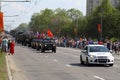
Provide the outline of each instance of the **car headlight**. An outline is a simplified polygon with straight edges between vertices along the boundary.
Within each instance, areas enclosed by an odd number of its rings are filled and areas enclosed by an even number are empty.
[[[93,55],[89,55],[91,59],[92,58],[96,58],[97,57]]]
[[[107,57],[110,59],[114,59],[115,58],[111,55]]]

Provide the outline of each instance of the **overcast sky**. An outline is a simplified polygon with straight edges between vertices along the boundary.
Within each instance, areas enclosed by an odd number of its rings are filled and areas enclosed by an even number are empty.
[[[44,10],[46,8],[53,9],[53,10],[57,8],[68,9],[74,8],[79,10],[84,14],[82,15],[86,15],[86,0],[31,0],[31,2],[2,2],[1,5],[2,3],[1,9],[2,7],[1,11],[4,12],[4,16],[7,16],[5,17],[4,17],[4,21],[5,29],[8,30],[15,28],[19,26],[19,24],[24,23],[29,23],[32,15],[34,14],[32,13],[36,13],[41,11],[39,10]],[[1,0],[4,1],[26,1],[24,0]],[[17,16],[14,15],[19,15]],[[12,17],[13,16],[15,17]]]

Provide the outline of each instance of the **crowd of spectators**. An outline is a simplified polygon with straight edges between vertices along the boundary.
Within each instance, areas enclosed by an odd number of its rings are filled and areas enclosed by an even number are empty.
[[[9,55],[12,54],[13,56],[14,52],[14,45],[15,47],[14,39],[11,39],[7,36],[4,36],[0,37],[0,50],[5,53],[8,53]]]
[[[76,48],[80,49],[84,48],[85,45],[92,44],[101,44],[105,45],[108,49],[113,51],[113,53],[118,54],[120,53],[120,41],[115,40],[117,41],[112,41],[108,39],[107,38],[104,42],[96,40],[92,40],[90,37],[89,39],[83,38],[77,38],[77,39],[62,37],[60,37],[56,39],[57,46],[62,47]]]

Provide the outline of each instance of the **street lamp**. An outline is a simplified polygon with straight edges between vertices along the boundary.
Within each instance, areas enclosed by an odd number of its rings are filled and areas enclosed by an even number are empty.
[[[78,13],[76,16],[76,38],[78,35]]]
[[[11,16],[3,16],[6,17],[16,17],[20,15],[13,15]]]
[[[103,11],[102,6],[102,0],[101,0],[100,5],[101,3],[101,18],[100,22],[101,26],[100,38],[101,41],[102,39],[102,31],[103,33],[102,29],[103,25],[102,26],[103,22],[102,23],[103,16],[102,18],[103,14],[102,16]]]
[[[16,22],[14,20],[10,20],[8,21],[4,21],[7,22]]]
[[[11,1],[12,0],[7,0],[3,1],[5,0],[2,1],[0,0],[0,13],[1,11],[1,2],[31,2],[31,0],[27,0],[19,1],[21,0],[15,1],[17,0]]]
[[[24,1],[18,0],[19,1],[13,0],[15,1],[8,0],[2,1],[0,0],[0,2],[30,2],[32,0],[22,0]]]

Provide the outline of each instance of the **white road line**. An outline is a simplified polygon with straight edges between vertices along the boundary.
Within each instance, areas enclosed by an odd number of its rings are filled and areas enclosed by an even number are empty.
[[[114,64],[113,67],[118,68],[120,67],[120,65]]]
[[[8,60],[8,57],[6,55],[6,61],[8,74],[9,80],[14,80],[12,78],[12,74],[10,68]]]
[[[106,80],[100,77],[95,75],[94,77],[100,80]]]
[[[55,59],[52,61],[59,62],[57,61],[59,60]]]
[[[72,57],[78,58],[80,56],[74,56]]]
[[[76,49],[76,50],[73,48],[68,48],[62,47],[64,48],[60,47],[59,48],[67,50],[66,49],[73,51],[80,52],[82,51],[80,49]]]
[[[73,67],[71,65],[67,64],[65,65],[68,67]]]
[[[62,54],[66,54],[68,53],[64,53]]]
[[[73,56],[71,57],[79,58],[79,56],[72,54],[67,53],[63,52],[62,51],[63,54]],[[59,50],[59,52],[60,52],[60,51]]]
[[[48,58],[48,56],[45,56],[45,58]]]

